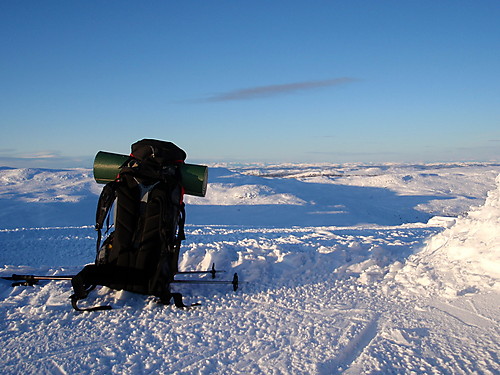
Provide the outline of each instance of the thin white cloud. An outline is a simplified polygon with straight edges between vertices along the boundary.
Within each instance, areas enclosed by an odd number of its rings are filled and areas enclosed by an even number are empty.
[[[5,152],[7,150],[1,150],[0,155],[0,166],[4,167],[21,168],[78,168],[82,167],[87,168],[92,168],[92,157],[73,157],[61,155],[60,153],[54,152],[39,152],[28,154],[20,154]]]
[[[358,79],[347,77],[341,77],[341,78],[313,81],[308,81],[292,83],[260,86],[242,89],[214,95],[202,100],[208,102],[219,102],[243,100],[256,99],[266,97],[276,96],[285,94],[292,93],[320,88],[337,86],[343,84],[355,82]]]
[[[43,152],[39,152],[27,154],[20,154],[16,157],[23,159],[51,159],[60,157],[59,153],[47,151],[41,151]]]

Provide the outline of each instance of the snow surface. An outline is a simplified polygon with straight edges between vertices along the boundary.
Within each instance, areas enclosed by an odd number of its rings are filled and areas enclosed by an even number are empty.
[[[0,373],[53,374],[468,374],[499,374],[500,220],[500,165],[491,163],[462,163],[458,164],[382,165],[336,165],[212,166],[207,198],[187,197],[187,239],[182,248],[180,268],[184,270],[205,270],[215,261],[217,268],[227,270],[218,279],[228,279],[237,271],[243,283],[235,294],[229,286],[175,285],[188,302],[201,302],[202,306],[188,310],[158,305],[151,297],[99,287],[88,299],[88,304],[110,304],[115,308],[109,312],[77,313],[69,306],[70,284],[64,281],[43,283],[34,287],[10,287],[10,281],[0,281]],[[0,274],[24,273],[53,275],[74,274],[93,259],[95,250],[94,211],[100,187],[92,181],[91,170],[53,170],[0,168]]]

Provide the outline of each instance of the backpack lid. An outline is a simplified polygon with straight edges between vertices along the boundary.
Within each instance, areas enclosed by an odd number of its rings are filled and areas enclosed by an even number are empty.
[[[160,165],[174,163],[182,162],[187,158],[186,152],[171,142],[152,139],[143,139],[131,145],[131,156],[140,161],[151,159]]]

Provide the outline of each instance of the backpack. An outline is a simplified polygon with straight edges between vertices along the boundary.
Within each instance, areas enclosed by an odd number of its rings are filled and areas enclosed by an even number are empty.
[[[74,293],[71,297],[73,307],[80,311],[109,310],[111,306],[100,306],[84,309],[78,307],[76,302],[86,297],[95,286],[101,285],[116,289],[157,296],[162,303],[169,304],[173,297],[176,307],[185,307],[180,294],[170,292],[170,284],[178,270],[178,260],[181,243],[185,238],[184,232],[185,212],[183,200],[184,190],[181,184],[180,168],[187,154],[173,143],[150,139],[144,139],[133,144],[131,148],[131,155],[120,168],[120,172],[116,179],[105,185],[99,198],[96,213],[96,229],[98,233],[95,263],[84,267],[82,271],[72,278]],[[114,227],[114,231],[110,233],[101,245],[102,231],[106,222],[106,232]],[[110,225],[110,212],[114,205],[114,223]]]

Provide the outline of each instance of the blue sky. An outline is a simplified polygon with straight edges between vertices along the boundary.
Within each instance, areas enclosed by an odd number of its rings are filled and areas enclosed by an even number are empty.
[[[2,55],[0,62],[0,166],[89,167],[97,150],[128,153],[130,144],[145,137],[172,141],[187,151],[190,162],[377,162],[466,161],[500,160],[500,1],[298,1],[1,1],[0,6],[0,39]]]

